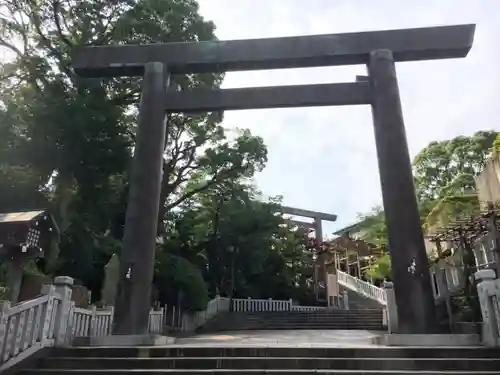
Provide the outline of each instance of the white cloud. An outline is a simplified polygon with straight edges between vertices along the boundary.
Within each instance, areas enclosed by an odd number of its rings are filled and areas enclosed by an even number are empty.
[[[470,134],[477,130],[499,128],[500,74],[497,65],[500,55],[500,46],[496,41],[500,28],[497,19],[500,9],[500,2],[493,0],[426,0],[412,1],[390,0],[237,0],[200,0],[201,13],[216,24],[218,37],[223,40],[405,28],[466,23],[477,23],[474,47],[467,58],[448,60],[397,64],[409,145],[412,157],[431,140],[450,138],[460,134]],[[283,194],[287,205],[339,214],[338,224],[326,225],[325,233],[356,220],[356,213],[369,210],[371,206],[381,203],[379,180],[370,110],[364,107],[342,107],[336,108],[289,109],[226,112],[225,126],[249,127],[253,133],[263,136],[269,148],[269,162],[267,168],[257,176],[257,182],[266,195]],[[364,66],[229,73],[223,87],[235,87],[353,81],[356,74],[364,74]]]

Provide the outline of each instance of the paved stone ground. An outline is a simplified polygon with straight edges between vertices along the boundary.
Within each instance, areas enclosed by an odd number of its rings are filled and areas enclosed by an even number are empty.
[[[175,346],[198,346],[202,345],[211,346],[242,346],[265,347],[269,346],[292,347],[360,347],[373,346],[372,339],[386,332],[381,332],[354,330],[281,330],[279,331],[248,331],[226,332],[198,335],[184,338],[180,338],[176,340]]]

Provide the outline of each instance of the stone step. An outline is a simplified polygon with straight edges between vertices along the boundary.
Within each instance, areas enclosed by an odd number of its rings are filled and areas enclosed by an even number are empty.
[[[364,319],[382,319],[382,314],[378,315],[350,315],[340,316],[336,315],[330,316],[327,315],[323,316],[273,316],[266,317],[257,315],[251,316],[244,317],[249,320],[251,319],[270,320],[295,320],[299,321],[304,320],[352,320],[357,319],[355,320]]]
[[[225,325],[209,327],[203,331],[213,333],[219,331],[232,331],[265,330],[269,331],[276,330],[320,330],[359,330],[384,331],[385,327],[381,324],[377,325],[352,325],[348,326],[344,325],[295,325],[291,324],[287,325],[274,325],[271,324],[267,325]]]
[[[320,330],[324,329],[331,330],[371,330],[379,328],[383,332],[383,327],[382,322],[374,323],[360,323],[356,324],[352,323],[351,324],[341,323],[285,323],[287,322],[280,323],[276,323],[268,322],[266,323],[245,323],[236,325],[226,326],[232,329],[238,328],[238,330],[243,329],[255,329],[255,330],[267,328],[284,329],[316,329]]]
[[[54,348],[50,357],[104,357],[108,358],[147,357],[155,358],[162,357],[261,357],[338,358],[468,358],[486,358],[495,359],[500,358],[500,349],[495,348],[473,347],[387,347],[383,348],[377,347],[335,347],[323,348],[301,347],[251,347],[247,346],[233,347],[191,346],[171,346],[167,347],[76,347]]]
[[[274,320],[245,320],[238,323],[261,324],[266,324],[264,323],[273,324],[312,324],[319,325],[323,324],[328,325],[328,324],[341,325],[347,325],[352,324],[356,325],[363,324],[378,324],[382,323],[382,319],[371,319],[373,320],[365,319],[347,319],[337,320],[333,319],[329,320],[280,320],[278,319]]]
[[[384,326],[382,320],[376,321],[343,321],[335,322],[331,321],[325,322],[309,322],[265,321],[252,321],[224,322],[225,321],[211,323],[211,328],[221,327],[225,327],[238,330],[244,327],[254,327],[255,329],[269,327],[290,327],[288,328],[300,327],[305,330],[309,327],[316,327],[319,329],[331,329],[344,330],[342,329],[350,330],[355,329],[366,330]]]
[[[357,315],[377,315],[382,314],[382,310],[366,310],[363,309],[359,310],[332,310],[324,311],[302,312],[293,312],[289,311],[279,312],[257,312],[259,311],[251,312],[234,312],[233,314],[249,315],[274,316],[334,316]]]
[[[244,319],[247,321],[274,321],[278,322],[280,321],[301,322],[314,321],[323,322],[327,322],[331,321],[336,322],[362,321],[374,321],[383,320],[382,316],[364,317],[349,316],[347,317],[306,317],[300,318],[294,317],[272,318],[267,319],[263,317],[248,317]]]
[[[235,319],[233,320],[241,323],[248,322],[257,322],[255,323],[268,322],[279,323],[279,322],[302,323],[306,323],[311,322],[316,323],[339,323],[346,324],[350,322],[357,323],[361,323],[368,322],[366,323],[375,322],[380,322],[383,320],[380,316],[376,318],[348,318],[342,319],[338,318],[320,319],[265,319],[259,318]]]
[[[304,330],[308,329],[333,330],[341,330],[345,329],[352,330],[356,329],[367,330],[383,330],[383,316],[381,310],[324,310],[320,312],[253,312],[247,313],[239,312],[226,314],[219,316],[199,329],[203,332],[212,332],[232,330],[272,330],[295,329]]]
[[[490,371],[500,370],[500,358],[420,358],[416,359],[408,358],[315,358],[307,357],[299,358],[287,357],[283,358],[275,357],[188,357],[166,358],[108,358],[54,357],[43,360],[39,368],[49,369],[120,369],[124,370],[135,369],[153,370],[158,369],[222,369],[233,370],[237,369],[272,370],[314,369],[323,370],[373,370],[394,371],[398,370],[411,371],[429,371],[433,370],[442,371],[481,371],[485,370]]]
[[[119,375],[123,374],[146,375],[150,374],[165,375],[188,375],[205,374],[238,375],[244,374],[253,375],[270,375],[279,374],[310,375],[314,374],[319,375],[351,375],[355,374],[392,375],[467,375],[500,375],[500,371],[440,371],[436,370],[422,371],[411,371],[397,370],[393,371],[383,370],[317,370],[313,369],[309,370],[244,370],[240,369],[236,370],[190,370],[168,369],[149,370],[135,369],[131,370],[111,369],[87,370],[77,370],[63,369],[59,370],[49,369],[35,369],[33,370],[26,370],[19,373],[23,375]]]
[[[283,311],[263,311],[241,312],[233,312],[233,314],[245,314],[249,315],[256,314],[268,316],[278,316],[291,315],[302,316],[306,315],[310,316],[333,315],[352,315],[361,314],[359,315],[368,314],[380,314],[384,310],[364,310],[366,309],[355,310],[349,309],[351,310],[338,309],[340,310],[333,310],[317,311],[305,312]]]

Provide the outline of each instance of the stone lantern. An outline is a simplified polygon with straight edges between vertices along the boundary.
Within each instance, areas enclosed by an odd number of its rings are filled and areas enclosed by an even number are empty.
[[[43,258],[45,251],[49,249],[50,245],[54,238],[58,239],[59,235],[59,230],[54,219],[47,210],[38,210],[36,211],[24,211],[4,213],[0,213],[0,258],[7,263],[9,298],[12,303],[17,303],[23,275],[23,266],[29,259]]]

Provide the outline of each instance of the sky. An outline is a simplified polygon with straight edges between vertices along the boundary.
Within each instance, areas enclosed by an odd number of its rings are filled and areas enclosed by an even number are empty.
[[[410,152],[413,157],[431,141],[449,139],[459,135],[470,135],[479,130],[500,129],[499,117],[500,113],[500,24],[498,20],[500,0],[218,0],[199,0],[201,14],[217,26],[216,35],[222,40],[321,34],[475,23],[477,26],[473,48],[467,58],[419,62],[397,63],[397,70]],[[257,185],[265,196],[283,195],[285,205],[337,214],[337,223],[323,223],[325,235],[357,221],[357,213],[370,211],[373,206],[381,205],[380,184],[370,108],[365,106],[239,111],[225,112],[224,127],[249,128],[253,134],[263,137],[269,152],[269,160],[265,169],[256,176]],[[356,75],[367,74],[364,66],[297,69],[228,73],[222,88],[342,82],[353,82]]]

